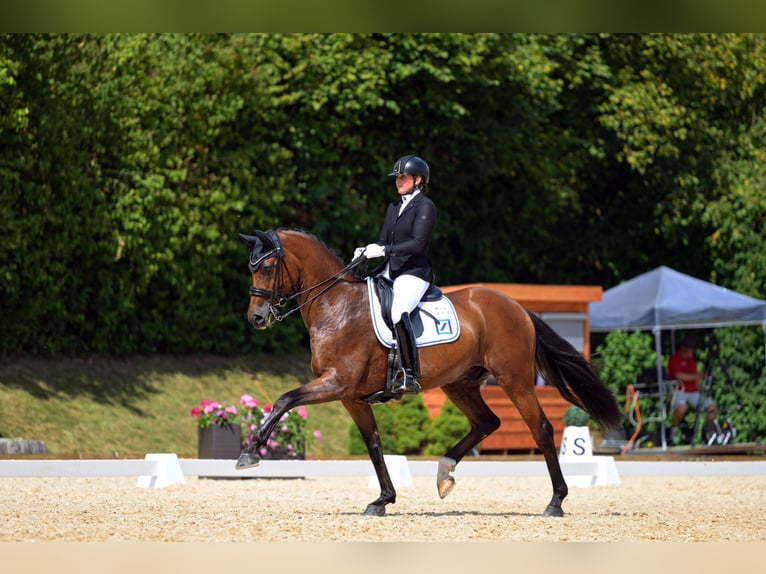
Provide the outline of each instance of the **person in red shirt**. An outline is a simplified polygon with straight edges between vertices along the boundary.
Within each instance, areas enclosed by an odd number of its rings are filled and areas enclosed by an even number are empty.
[[[670,358],[668,364],[668,379],[677,381],[677,388],[673,396],[671,407],[673,411],[670,435],[671,442],[677,442],[679,433],[678,426],[688,411],[689,407],[698,408],[701,400],[703,409],[707,411],[706,418],[706,427],[712,424],[717,415],[717,407],[711,397],[701,397],[700,386],[703,376],[699,371],[694,355],[696,348],[696,339],[692,336],[687,336],[682,341],[679,348]]]

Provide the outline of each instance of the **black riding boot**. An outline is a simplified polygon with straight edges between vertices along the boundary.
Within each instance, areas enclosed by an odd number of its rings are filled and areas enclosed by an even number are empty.
[[[408,313],[403,313],[401,319],[394,327],[394,332],[397,343],[397,351],[400,364],[401,367],[394,377],[392,392],[396,393],[417,394],[420,390],[420,386],[418,382],[419,367],[418,350],[416,344],[416,340]]]

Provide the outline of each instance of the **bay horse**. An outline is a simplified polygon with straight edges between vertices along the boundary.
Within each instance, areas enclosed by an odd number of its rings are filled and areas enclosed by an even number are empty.
[[[380,485],[380,496],[366,507],[364,515],[383,516],[387,505],[396,501],[396,492],[388,472],[372,407],[364,399],[383,387],[387,371],[387,349],[379,343],[373,330],[366,283],[352,272],[342,259],[314,235],[298,230],[278,229],[238,235],[251,249],[249,265],[251,282],[247,319],[256,329],[267,329],[294,311],[299,311],[310,336],[311,366],[315,379],[280,396],[248,446],[244,447],[235,467],[241,469],[257,466],[261,460],[257,453],[284,414],[297,406],[340,401],[360,431]],[[420,384],[423,391],[439,387],[470,422],[470,431],[440,458],[437,469],[437,490],[442,499],[454,488],[455,480],[450,474],[463,457],[500,426],[500,420],[485,403],[480,392],[481,383],[491,374],[517,408],[544,456],[554,493],[543,515],[563,517],[562,502],[569,492],[558,459],[553,430],[533,391],[538,371],[570,402],[581,407],[607,429],[622,425],[622,413],[612,392],[600,380],[584,357],[540,318],[509,297],[487,287],[469,287],[448,294],[457,313],[461,331],[457,341],[420,348]]]

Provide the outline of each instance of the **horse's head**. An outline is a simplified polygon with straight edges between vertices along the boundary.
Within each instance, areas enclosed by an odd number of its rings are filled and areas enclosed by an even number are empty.
[[[250,300],[247,316],[249,322],[258,329],[265,329],[282,320],[294,312],[309,308],[312,302],[325,295],[332,298],[333,287],[341,282],[341,278],[354,267],[354,263],[344,268],[343,260],[315,236],[298,230],[283,230],[255,231],[253,235],[238,234],[240,238],[251,250],[249,268],[251,273]],[[293,302],[297,304],[285,312],[282,308]]]
[[[266,329],[282,318],[278,312],[279,308],[289,302],[293,292],[287,293],[288,288],[292,291],[295,287],[283,263],[285,254],[277,232],[270,230],[268,231],[255,231],[255,235],[239,234],[240,239],[251,248],[249,264],[252,280],[250,290],[250,301],[247,314],[248,321],[257,329]]]

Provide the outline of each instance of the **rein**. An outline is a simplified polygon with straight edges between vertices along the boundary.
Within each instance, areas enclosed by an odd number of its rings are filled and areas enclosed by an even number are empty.
[[[270,312],[276,321],[280,322],[291,315],[317,299],[332,288],[340,280],[342,276],[359,266],[366,258],[360,257],[350,263],[340,271],[301,291],[297,291],[285,295],[284,281],[281,270],[283,264],[284,252],[277,236],[274,234],[271,238],[275,245],[274,249],[261,256],[255,262],[251,262],[251,271],[255,271],[263,261],[272,257],[277,257],[277,265],[275,281],[275,289],[271,291],[251,286],[249,290],[249,295],[268,298]],[[279,310],[300,297],[322,287],[321,291],[310,296],[302,303],[282,314]],[[286,270],[292,285],[296,285],[288,268]],[[280,285],[276,286],[278,280]]]

